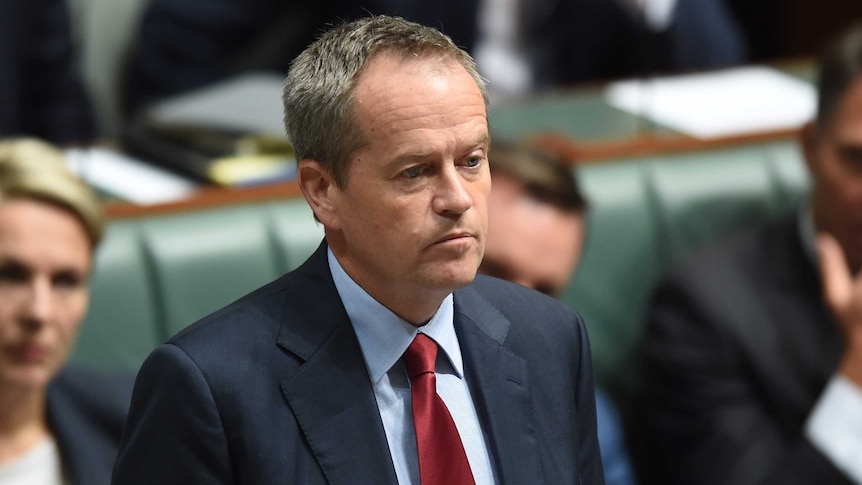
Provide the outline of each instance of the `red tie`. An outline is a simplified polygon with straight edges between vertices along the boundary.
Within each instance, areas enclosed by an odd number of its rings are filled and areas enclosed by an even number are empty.
[[[411,381],[411,397],[419,460],[420,480],[422,485],[471,485],[475,484],[463,445],[454,422],[445,404],[436,391],[435,365],[438,347],[434,340],[419,332],[404,355],[404,363]]]

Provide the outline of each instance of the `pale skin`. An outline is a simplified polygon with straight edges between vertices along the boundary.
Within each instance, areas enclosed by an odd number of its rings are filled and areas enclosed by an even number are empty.
[[[845,350],[838,369],[842,375],[862,390],[862,276],[859,272],[854,276],[850,271],[844,253],[834,237],[828,234],[824,233],[818,236],[817,244],[820,261],[825,300],[832,311],[845,336]]]
[[[62,209],[37,201],[26,199],[11,199],[0,202],[0,410],[0,465],[20,457],[50,435],[46,420],[46,397],[48,384],[66,360],[86,309],[88,297],[86,283],[91,264],[91,246],[84,227],[74,216]]]
[[[835,316],[845,338],[845,349],[838,371],[862,390],[862,274],[859,270],[862,265],[862,80],[857,80],[842,97],[839,107],[825,127],[810,126],[805,129],[803,142],[807,164],[814,183],[812,198],[814,221],[818,234],[817,246],[825,301]]]
[[[480,90],[465,69],[455,62],[433,58],[402,59],[384,52],[371,59],[358,80],[354,95],[355,114],[367,143],[352,154],[346,185],[338,188],[331,174],[316,160],[300,160],[298,171],[300,189],[324,227],[329,246],[347,274],[375,299],[397,315],[416,326],[428,321],[448,294],[472,282],[483,254],[487,232],[487,200],[491,185],[487,159],[489,140],[486,110]]]

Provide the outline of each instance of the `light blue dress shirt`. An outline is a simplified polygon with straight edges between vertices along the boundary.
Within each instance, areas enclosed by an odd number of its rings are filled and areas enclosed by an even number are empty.
[[[462,357],[453,322],[453,298],[451,294],[446,298],[428,323],[418,328],[396,315],[372,297],[351,279],[338,262],[331,250],[328,250],[329,267],[337,290],[357,335],[374,391],[399,484],[406,485],[420,485],[418,457],[411,405],[410,383],[402,362],[401,357],[419,331],[434,339],[439,348],[436,365],[437,391],[451,414],[462,441],[477,485],[496,483],[491,459],[464,373]]]

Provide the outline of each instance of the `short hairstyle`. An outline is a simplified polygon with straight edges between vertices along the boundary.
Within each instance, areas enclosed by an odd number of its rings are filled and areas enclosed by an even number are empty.
[[[580,191],[572,168],[561,158],[536,148],[520,144],[497,142],[492,147],[489,153],[489,163],[492,176],[499,174],[505,175],[520,183],[531,197],[567,212],[583,212],[588,204]]]
[[[101,202],[91,188],[67,169],[64,154],[49,144],[37,140],[24,138],[0,140],[0,203],[9,199],[32,199],[59,207],[68,211],[82,223],[93,248],[97,246],[102,237],[104,228],[104,219]]]
[[[851,28],[844,32],[829,45],[820,57],[818,80],[818,98],[817,125],[822,128],[827,126],[838,109],[844,94],[862,74],[862,23],[857,23]]]
[[[298,160],[313,159],[320,163],[333,177],[337,185],[342,188],[346,185],[350,156],[366,142],[365,133],[357,123],[353,100],[358,78],[373,58],[380,53],[393,54],[404,59],[432,58],[459,64],[471,75],[483,96],[487,109],[488,97],[486,85],[470,55],[456,46],[449,37],[434,29],[396,17],[373,16],[342,24],[328,31],[301,53],[292,63],[284,83],[283,96],[286,132],[295,149]]]

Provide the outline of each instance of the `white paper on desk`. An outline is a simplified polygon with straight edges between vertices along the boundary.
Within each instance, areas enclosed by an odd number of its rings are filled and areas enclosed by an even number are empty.
[[[165,125],[178,125],[205,129],[228,130],[252,134],[268,134],[284,136],[283,109],[281,99],[284,76],[267,73],[249,73],[162,101],[147,110],[147,114],[153,121]]]
[[[705,139],[797,128],[813,118],[816,111],[816,92],[810,84],[770,68],[757,66],[731,69],[707,73],[642,80],[623,81],[611,84],[605,91],[606,100],[612,106],[697,138]]]
[[[70,170],[94,187],[118,198],[137,204],[150,204],[174,201],[189,197],[198,188],[196,183],[180,176],[122,154],[102,148],[92,148],[88,149],[71,149],[66,151],[67,163]]]

